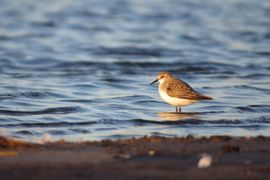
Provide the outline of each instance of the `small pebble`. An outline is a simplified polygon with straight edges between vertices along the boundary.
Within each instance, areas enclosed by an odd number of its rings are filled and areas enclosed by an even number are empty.
[[[151,156],[154,156],[155,155],[155,151],[154,150],[151,150],[147,153]]]
[[[44,134],[39,141],[40,144],[43,144],[48,143],[52,141],[52,138],[50,134]]]
[[[200,168],[207,168],[211,166],[212,160],[213,159],[211,155],[206,153],[202,154],[201,158],[198,163],[197,167]]]

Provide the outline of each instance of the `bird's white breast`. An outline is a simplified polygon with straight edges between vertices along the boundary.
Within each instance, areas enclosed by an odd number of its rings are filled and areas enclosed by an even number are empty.
[[[169,96],[166,91],[161,89],[159,85],[159,93],[162,99],[166,102],[173,106],[179,107],[180,106],[186,106],[194,103],[198,101],[197,100],[193,100],[178,98]]]

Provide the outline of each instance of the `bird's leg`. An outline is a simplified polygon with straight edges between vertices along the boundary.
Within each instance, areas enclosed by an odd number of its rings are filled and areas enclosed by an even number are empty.
[[[178,112],[181,113],[181,107],[178,107]]]
[[[176,107],[176,113],[178,113],[178,107]]]

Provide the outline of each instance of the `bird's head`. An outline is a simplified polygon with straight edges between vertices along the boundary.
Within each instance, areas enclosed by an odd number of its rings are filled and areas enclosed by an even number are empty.
[[[162,83],[164,80],[169,78],[172,77],[172,74],[166,71],[162,72],[160,72],[157,76],[156,80],[155,80],[149,84],[151,84],[151,85],[157,82]]]

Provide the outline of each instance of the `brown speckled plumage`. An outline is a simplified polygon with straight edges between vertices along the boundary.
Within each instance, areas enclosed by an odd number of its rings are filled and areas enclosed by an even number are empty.
[[[169,96],[179,98],[193,100],[211,100],[212,98],[201,94],[197,92],[189,85],[185,82],[172,76],[169,72],[163,72],[159,73],[159,76],[166,76],[167,81],[161,85],[162,90],[163,89],[166,89]]]
[[[201,100],[212,100],[212,98],[201,94],[196,91],[189,85],[185,82],[181,80],[174,77],[171,73],[167,72],[160,72],[158,75],[156,80],[151,83],[152,84],[156,82],[159,82],[159,93],[162,99],[169,104],[175,107],[176,108],[176,112],[179,113],[181,112],[181,107],[184,106],[190,105],[197,102]]]

